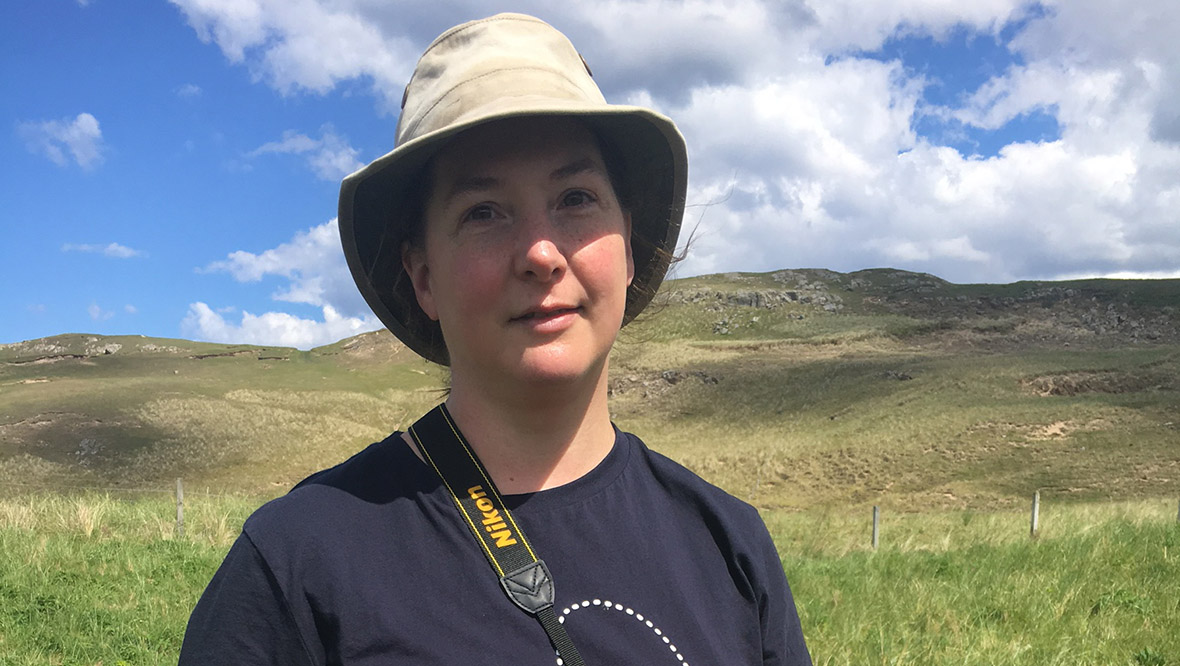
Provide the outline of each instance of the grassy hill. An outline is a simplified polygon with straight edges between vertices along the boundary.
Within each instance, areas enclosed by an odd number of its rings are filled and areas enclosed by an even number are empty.
[[[928,275],[882,269],[843,274],[818,269],[717,275],[668,281],[650,312],[624,330],[612,360],[611,405],[617,423],[739,496],[769,508],[874,503],[903,508],[1012,506],[1040,487],[1065,499],[1180,497],[1180,281],[1121,281],[1025,282],[1006,285],[954,285]],[[421,360],[381,331],[309,351],[130,337],[67,335],[0,346],[0,489],[165,487],[179,476],[191,487],[276,495],[306,475],[407,424],[440,398],[446,372]]]

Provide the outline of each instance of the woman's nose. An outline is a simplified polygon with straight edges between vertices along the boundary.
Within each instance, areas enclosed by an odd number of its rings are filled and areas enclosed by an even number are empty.
[[[523,222],[519,227],[522,233],[518,255],[518,274],[525,278],[550,281],[565,271],[567,264],[555,227],[546,214],[538,214]]]

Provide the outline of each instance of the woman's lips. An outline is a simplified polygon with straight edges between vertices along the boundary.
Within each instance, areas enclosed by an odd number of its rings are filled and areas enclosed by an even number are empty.
[[[525,325],[535,329],[548,331],[550,329],[557,330],[561,329],[566,321],[581,311],[580,307],[563,307],[543,308],[529,311],[512,319],[511,322]]]
[[[549,308],[531,311],[514,318],[514,320],[525,320],[545,318],[568,313],[576,312],[579,308],[575,307],[564,307],[562,308]]]

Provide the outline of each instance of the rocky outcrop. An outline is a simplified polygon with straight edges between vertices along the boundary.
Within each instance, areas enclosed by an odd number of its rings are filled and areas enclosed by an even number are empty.
[[[831,312],[837,311],[843,308],[843,299],[820,285],[808,284],[804,289],[780,290],[738,290],[734,291],[705,288],[682,290],[670,290],[666,297],[669,303],[675,303],[701,305],[708,311],[718,311],[723,307],[745,307],[759,309],[771,309],[790,304],[814,305]]]
[[[693,381],[708,385],[715,385],[721,381],[719,377],[703,371],[683,371],[675,369],[669,369],[657,373],[643,374],[631,374],[611,378],[608,387],[608,396],[619,396],[638,391],[644,399],[665,393],[675,386],[686,382]]]

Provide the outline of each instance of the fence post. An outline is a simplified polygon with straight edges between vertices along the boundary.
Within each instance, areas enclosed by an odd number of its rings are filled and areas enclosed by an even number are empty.
[[[877,550],[879,543],[879,506],[874,505],[872,515],[872,537],[871,541],[873,550]]]
[[[1030,535],[1031,538],[1035,538],[1038,536],[1039,528],[1039,514],[1040,494],[1038,489],[1033,494],[1031,514]]]
[[[181,478],[177,478],[176,483],[176,534],[177,538],[183,537],[184,531],[184,514],[183,491],[183,482]]]

